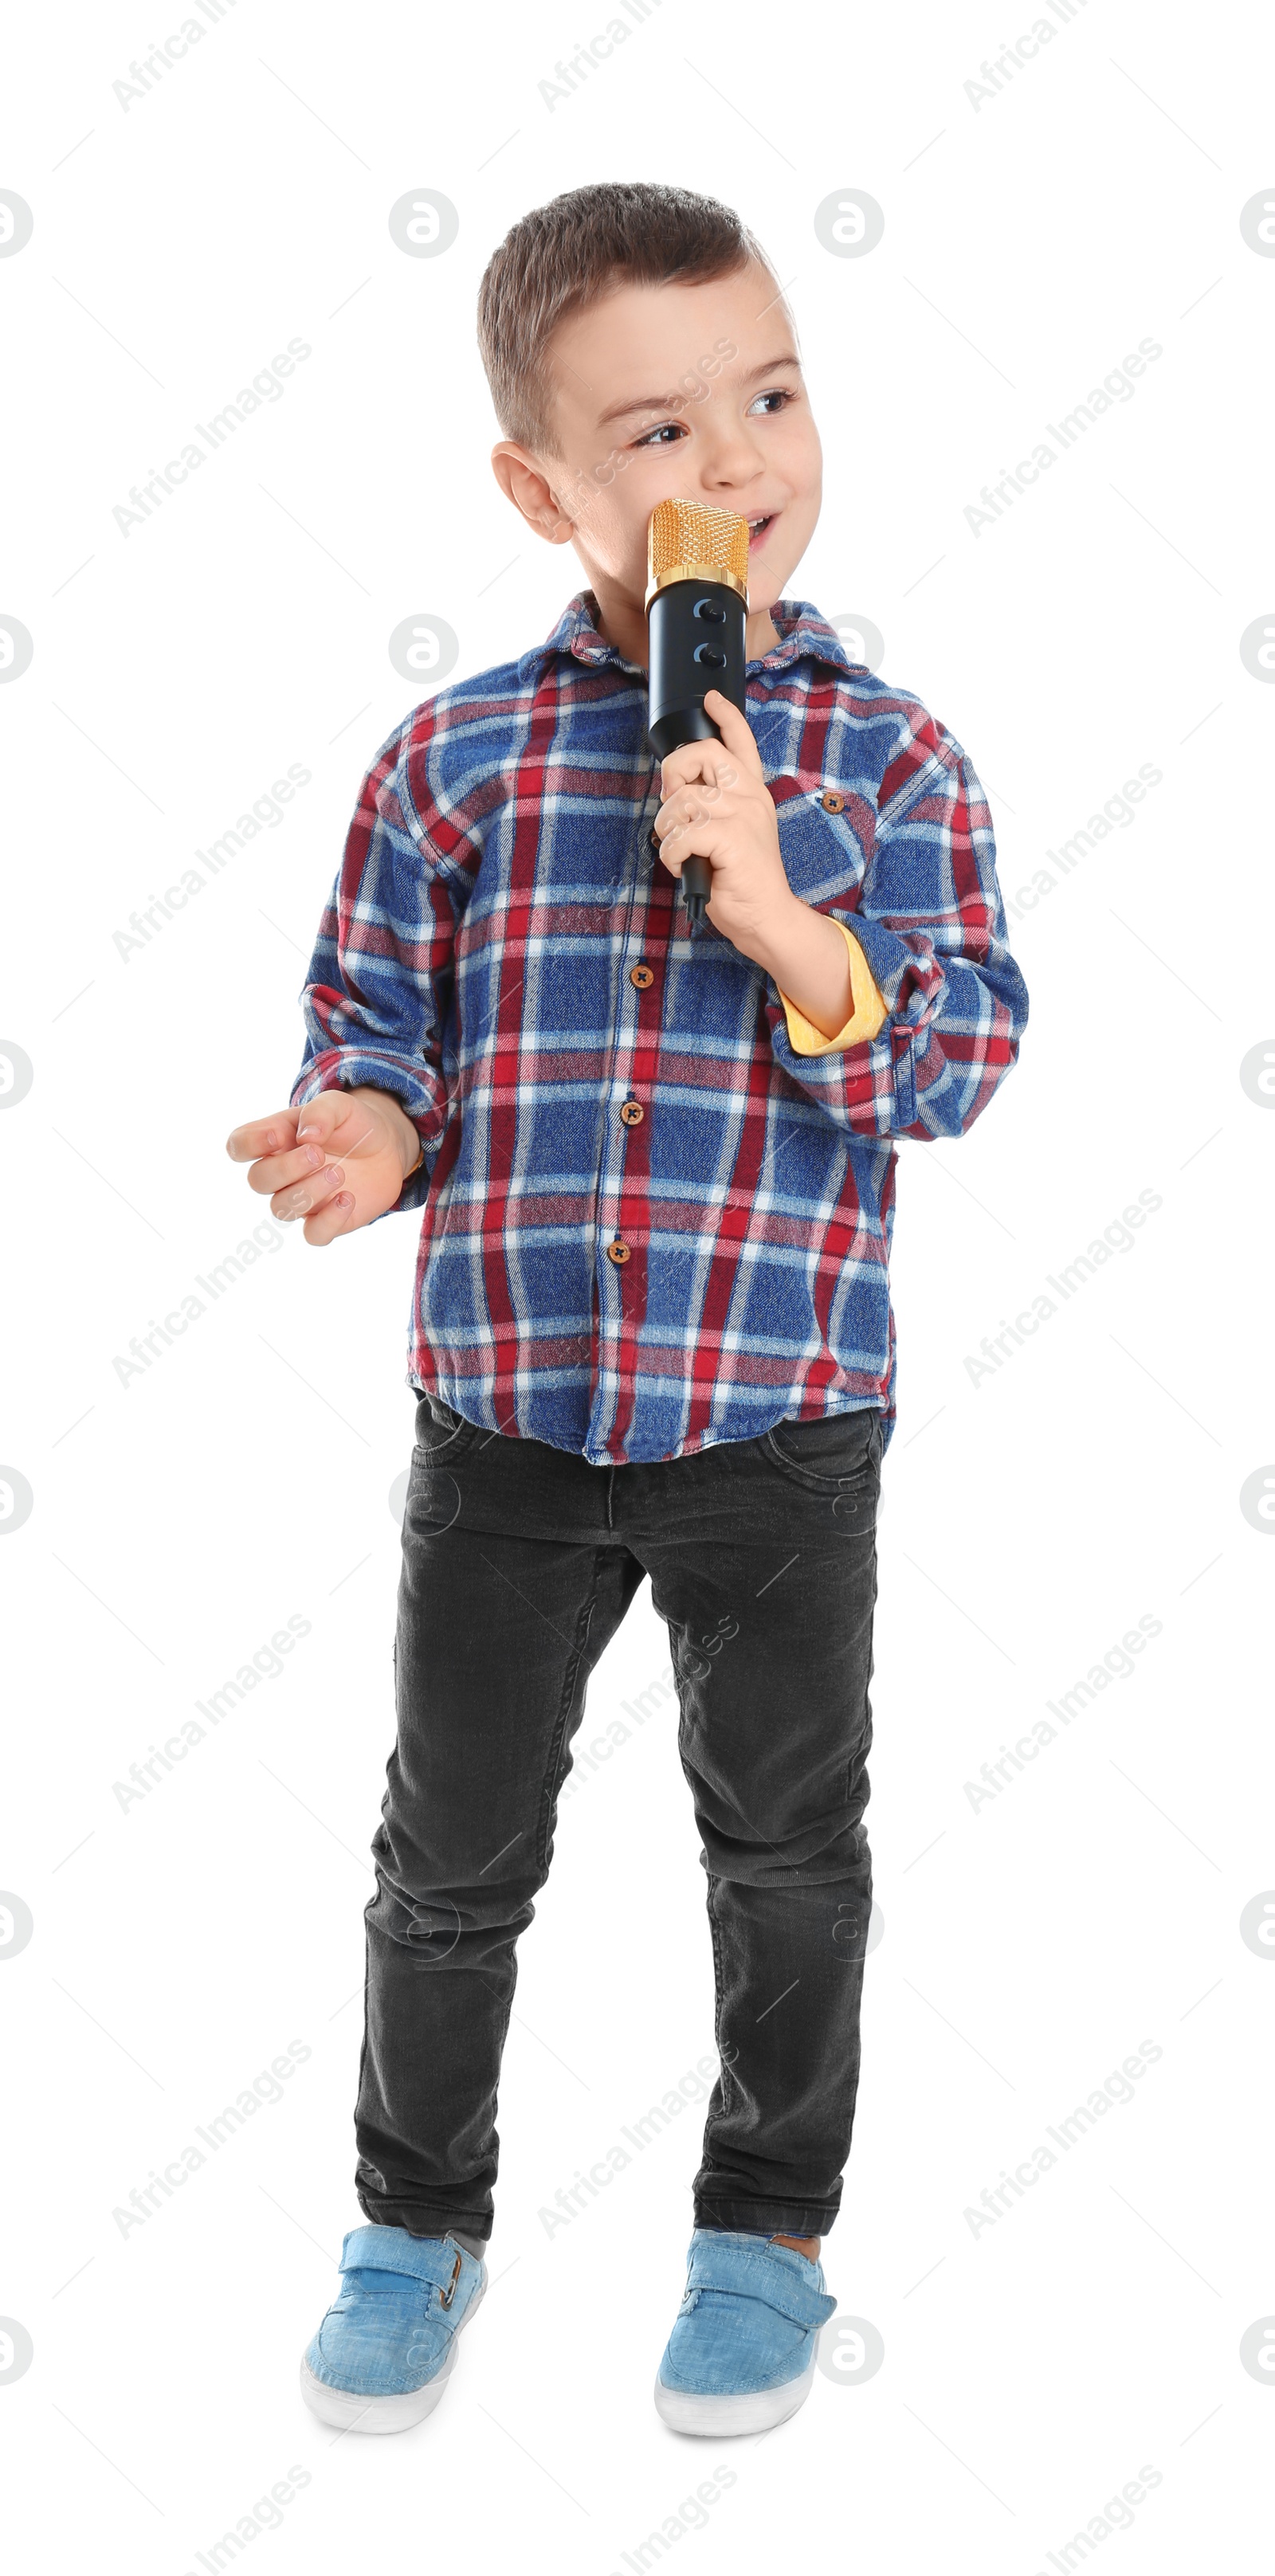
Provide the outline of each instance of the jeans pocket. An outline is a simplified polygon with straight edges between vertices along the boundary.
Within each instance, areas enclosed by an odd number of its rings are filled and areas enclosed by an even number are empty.
[[[884,1434],[879,1408],[868,1406],[810,1421],[782,1421],[763,1434],[759,1445],[765,1457],[792,1481],[829,1497],[855,1492],[879,1477]]]
[[[427,1465],[448,1466],[466,1452],[483,1427],[470,1421],[434,1392],[421,1396],[417,1407],[415,1431],[415,1449]]]

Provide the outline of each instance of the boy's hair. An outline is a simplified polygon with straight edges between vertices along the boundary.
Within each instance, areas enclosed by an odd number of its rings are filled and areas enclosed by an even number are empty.
[[[551,334],[562,319],[600,300],[617,284],[699,283],[738,272],[753,259],[769,271],[766,255],[736,212],[715,199],[662,183],[599,183],[568,191],[517,221],[490,260],[478,291],[478,342],[502,434],[541,454],[558,454],[552,411],[554,387],[547,354]]]

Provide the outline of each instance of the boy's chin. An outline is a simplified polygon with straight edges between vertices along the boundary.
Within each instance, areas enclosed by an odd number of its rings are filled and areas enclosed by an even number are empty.
[[[782,551],[768,558],[764,548],[750,554],[748,574],[750,615],[769,612],[778,601],[792,595],[792,580],[806,550],[804,545],[795,550],[790,543]]]
[[[748,612],[750,618],[770,615],[776,605],[789,594],[786,576],[781,577],[768,571],[764,578],[750,579]]]

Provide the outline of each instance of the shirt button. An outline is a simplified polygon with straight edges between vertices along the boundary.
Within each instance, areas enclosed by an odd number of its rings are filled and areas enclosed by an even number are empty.
[[[621,1266],[629,1260],[631,1253],[631,1248],[621,1240],[617,1239],[606,1246],[608,1256],[616,1266]]]
[[[640,990],[646,989],[654,980],[654,971],[644,963],[639,963],[629,970],[629,979],[632,985]]]
[[[629,1126],[635,1126],[642,1121],[644,1114],[643,1106],[637,1100],[629,1099],[622,1103],[619,1114],[622,1122]]]
[[[845,795],[837,791],[826,791],[821,798],[821,804],[824,811],[836,814],[844,811],[846,800]]]

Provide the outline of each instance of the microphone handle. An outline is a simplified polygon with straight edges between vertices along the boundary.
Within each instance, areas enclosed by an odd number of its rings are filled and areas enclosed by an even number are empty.
[[[709,687],[716,687],[742,712],[746,712],[745,651],[746,604],[730,584],[691,580],[672,583],[653,597],[648,612],[649,660],[649,745],[661,760],[670,752],[694,740],[721,739],[719,728],[706,716],[703,701]],[[700,925],[711,890],[711,863],[694,853],[684,862],[679,881],[690,925]]]
[[[684,864],[680,884],[689,922],[692,928],[698,927],[705,917],[707,901],[711,893],[711,866],[700,854],[693,854]]]
[[[684,862],[678,880],[690,927],[694,930],[702,923],[712,888],[712,868],[708,859],[700,853],[691,853]],[[692,740],[721,739],[720,728],[708,718],[702,706],[682,712],[671,721],[676,727],[675,735],[667,741],[660,757]]]

